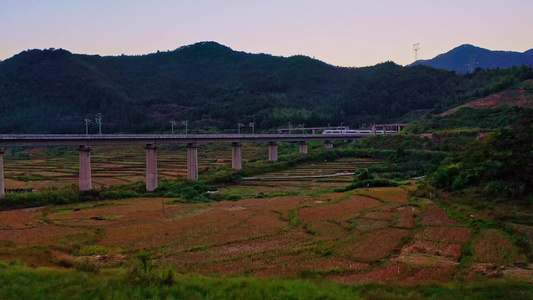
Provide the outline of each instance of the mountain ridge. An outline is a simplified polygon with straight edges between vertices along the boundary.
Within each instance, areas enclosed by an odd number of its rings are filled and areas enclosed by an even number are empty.
[[[506,68],[523,64],[528,66],[533,65],[533,48],[524,52],[490,50],[469,44],[463,44],[445,53],[438,55],[432,59],[426,60],[418,60],[409,66],[424,65],[439,69],[453,70],[459,73],[470,73],[474,72],[476,68],[488,69],[499,68]]]

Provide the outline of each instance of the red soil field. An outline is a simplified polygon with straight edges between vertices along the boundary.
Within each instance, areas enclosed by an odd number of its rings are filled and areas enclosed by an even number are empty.
[[[328,220],[334,219],[338,217],[367,209],[371,207],[380,205],[381,203],[377,200],[366,197],[356,195],[352,195],[349,199],[344,200],[338,203],[331,203],[319,204],[309,207],[302,208],[298,210],[299,217],[305,222],[309,221]]]
[[[388,202],[407,203],[408,199],[406,190],[400,187],[390,187],[386,188],[373,188],[361,189],[359,192],[360,194],[380,199],[380,200]]]
[[[373,211],[365,213],[364,217],[366,218],[373,219],[392,220],[396,214],[395,212],[390,212],[376,211]]]
[[[178,263],[196,263],[206,261],[229,259],[235,257],[272,251],[288,249],[303,241],[311,239],[311,235],[301,229],[296,231],[291,231],[273,235],[228,243],[205,248],[201,248],[189,251],[185,251],[167,256],[165,259],[167,262]]]
[[[43,223],[35,226],[37,227],[28,227],[23,230],[19,229],[14,229],[0,230],[0,241],[7,241],[17,244],[15,245],[32,246],[46,246],[44,247],[55,246],[58,244],[62,244],[61,238],[88,232],[84,228],[66,227],[64,228]]]
[[[39,219],[30,213],[30,210],[17,210],[13,211],[0,211],[0,228],[6,228],[13,229],[29,227],[33,225],[38,222],[42,222]]]
[[[449,282],[453,281],[455,274],[458,272],[458,268],[455,266],[440,266],[438,267],[429,267],[415,268],[404,274],[400,278],[397,282],[404,284],[425,284],[438,283]]]
[[[31,188],[32,185],[28,182],[20,181],[8,178],[5,178],[5,185],[6,189],[20,189]]]
[[[266,268],[253,271],[252,274],[262,276],[298,276],[301,272],[308,271],[320,271],[325,272],[333,270],[339,270],[355,272],[365,271],[371,269],[371,265],[367,263],[355,262],[343,259],[330,259],[326,260],[319,260],[311,262],[288,262],[281,265],[271,266]]]
[[[81,250],[94,247],[102,259],[94,260],[101,265],[113,265],[126,260],[135,260],[136,250],[143,249],[151,253],[155,263],[161,266],[170,265],[183,273],[196,273],[204,275],[223,274],[270,276],[284,276],[321,275],[328,279],[348,283],[387,281],[411,284],[421,284],[452,281],[453,276],[469,272],[458,273],[458,261],[463,246],[471,241],[474,252],[472,270],[491,269],[496,264],[513,265],[526,259],[505,233],[493,229],[485,230],[473,238],[470,228],[461,227],[454,221],[445,216],[445,212],[428,201],[427,210],[422,213],[408,205],[397,202],[383,202],[368,197],[347,193],[334,193],[309,196],[295,196],[247,199],[242,201],[195,204],[168,204],[173,198],[145,198],[110,201],[0,212],[0,262],[21,259],[28,266],[61,266],[60,261],[75,261],[90,258],[86,254],[75,257]],[[529,276],[525,269],[508,270],[509,276]],[[421,213],[422,227],[413,227],[414,215]],[[368,214],[384,217],[388,219],[369,219]],[[379,190],[375,187],[373,194],[388,194]]]
[[[402,253],[401,255],[392,259],[393,262],[403,263],[416,266],[427,267],[442,267],[457,266],[459,263],[455,260],[453,258],[435,255],[428,254],[410,253]]]
[[[470,238],[471,234],[471,229],[463,227],[452,227],[430,226],[426,226],[416,233],[415,237],[422,239],[429,239],[437,241],[442,241],[450,243],[454,243],[463,244],[467,243]]]
[[[401,253],[402,255],[410,253],[419,254],[427,254],[446,257],[452,258],[457,261],[461,254],[462,244],[455,244],[441,243],[432,241],[420,240],[415,240],[414,242],[403,247]]]
[[[333,275],[326,277],[332,280],[338,281],[342,283],[352,284],[374,282],[398,282],[406,284],[424,284],[450,282],[453,280],[453,277],[457,271],[457,268],[448,266],[444,267],[414,267],[410,265],[401,263],[390,263],[378,267],[367,273],[360,273],[345,275]]]
[[[421,213],[421,223],[425,225],[451,224],[458,224],[458,222],[448,217],[445,211],[435,205],[428,205],[425,211]]]
[[[402,239],[407,235],[409,231],[405,229],[389,228],[384,229],[380,229],[372,231],[353,240],[341,244],[334,252],[339,255],[362,260],[374,260],[386,258],[390,256],[392,251],[398,249],[401,244]]]
[[[405,207],[398,208],[399,212],[398,214],[398,218],[396,224],[394,225],[398,227],[409,228],[414,228],[415,224],[414,219],[415,219],[415,215],[419,212],[419,208],[414,206],[403,206]]]
[[[358,273],[353,274],[331,275],[326,278],[343,283],[352,284],[369,282],[390,281],[396,281],[412,267],[406,264],[395,263],[385,264],[386,265],[379,266],[364,274]]]
[[[306,226],[307,230],[312,232],[312,234],[318,237],[323,237],[329,239],[337,239],[347,235],[347,230],[343,227],[333,222],[329,221],[310,221]]]
[[[376,220],[360,218],[358,218],[353,220],[353,221],[356,225],[356,229],[359,230],[364,231],[368,230],[384,228],[389,226],[390,225],[390,221],[386,220]]]

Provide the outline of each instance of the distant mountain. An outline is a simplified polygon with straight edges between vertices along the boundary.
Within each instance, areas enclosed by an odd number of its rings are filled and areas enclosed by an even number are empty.
[[[439,112],[473,99],[499,92],[521,81],[533,78],[533,70],[528,67],[520,67],[461,75],[424,66],[404,67],[388,62],[365,68],[345,68],[332,66],[305,56],[279,57],[266,54],[252,54],[236,51],[215,42],[201,42],[171,51],[135,56],[106,56],[73,54],[63,49],[29,50],[0,62],[0,133],[84,133],[84,118],[94,119],[95,113],[103,114],[103,133],[131,132],[135,133],[158,132],[170,132],[170,120],[189,120],[189,129],[218,129],[236,131],[237,123],[255,122],[257,130],[267,130],[290,123],[311,126],[323,126],[329,124],[356,126],[363,123],[395,121],[411,111],[420,110]],[[90,131],[95,132],[97,126],[92,123]]]
[[[527,66],[533,65],[533,48],[522,53],[518,52],[502,51],[493,51],[467,44],[465,44],[451,50],[447,53],[441,54],[430,60],[418,60],[410,66],[421,65],[425,65],[440,69],[452,70],[458,73],[470,73],[474,72],[476,68],[488,69],[501,68],[506,68],[514,66],[518,66],[524,64]]]

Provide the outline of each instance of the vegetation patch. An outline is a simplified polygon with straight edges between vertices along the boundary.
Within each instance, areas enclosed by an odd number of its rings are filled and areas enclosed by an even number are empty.
[[[531,146],[533,142],[533,110],[521,112],[518,119],[508,128],[503,128],[492,134],[486,140],[472,142],[463,153],[456,153],[444,161],[437,171],[432,174],[428,180],[430,184],[443,189],[461,190],[473,186],[477,187],[488,195],[513,198],[514,201],[531,197],[533,190],[533,182],[528,174],[533,174],[533,155],[531,155]]]
[[[77,253],[79,256],[96,255],[114,254],[122,252],[122,248],[115,246],[93,245],[86,245],[81,248]]]
[[[417,285],[407,285],[371,283],[352,285],[347,285],[326,281],[294,280],[272,277],[268,278],[246,277],[208,277],[193,275],[181,275],[169,270],[158,268],[152,270],[154,279],[147,281],[136,280],[133,272],[125,269],[103,269],[97,274],[71,270],[64,270],[44,268],[34,269],[18,266],[13,266],[8,268],[0,268],[0,294],[9,299],[31,299],[48,298],[59,299],[82,298],[103,298],[112,290],[114,297],[133,299],[157,298],[162,299],[174,298],[179,299],[261,299],[267,298],[296,299],[382,299],[401,298],[424,299],[432,298],[449,299],[527,299],[533,295],[533,289],[529,283],[496,280],[467,284],[462,283]],[[346,275],[333,275],[327,277],[341,282],[352,283],[361,282],[352,280]],[[390,273],[398,272],[396,265],[389,265]],[[422,277],[425,272],[419,271],[411,274]],[[371,275],[368,280],[385,277]],[[434,273],[435,269],[427,269],[427,273]],[[19,283],[27,281],[33,284],[23,285]],[[437,272],[437,276],[442,276],[442,272]]]
[[[484,229],[474,241],[472,246],[474,251],[473,256],[473,262],[482,262],[498,264],[506,264],[506,265],[518,263],[525,263],[527,260],[524,254],[520,253],[516,246],[507,235],[496,229]]]

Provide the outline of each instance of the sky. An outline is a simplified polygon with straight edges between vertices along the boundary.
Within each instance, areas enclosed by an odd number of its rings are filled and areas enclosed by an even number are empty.
[[[29,49],[62,48],[74,53],[108,55],[138,55],[170,50],[203,41],[214,41],[236,50],[251,53],[264,53],[280,56],[306,55],[336,66],[357,67],[368,66],[387,61],[393,61],[402,66],[414,62],[413,44],[419,43],[418,59],[429,59],[465,43],[488,49],[523,52],[533,48],[533,0],[299,0],[151,0],[0,0],[0,61]]]

